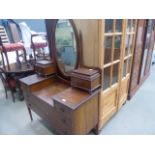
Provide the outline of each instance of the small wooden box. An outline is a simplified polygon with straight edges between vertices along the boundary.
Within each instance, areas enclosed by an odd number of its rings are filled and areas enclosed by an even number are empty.
[[[56,73],[56,67],[54,63],[48,60],[43,60],[36,62],[35,66],[35,70],[37,74],[44,76],[48,76],[53,74]]]
[[[74,70],[71,74],[71,86],[74,87],[81,88],[79,89],[85,90],[89,92],[91,92],[95,90],[101,86],[100,78],[100,74],[98,70],[94,69],[84,68],[80,68],[76,70]]]

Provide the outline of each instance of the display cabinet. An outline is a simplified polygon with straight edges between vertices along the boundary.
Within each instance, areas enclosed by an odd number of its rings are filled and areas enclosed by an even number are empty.
[[[104,20],[74,20],[78,30],[82,37],[82,52],[83,64],[90,67],[99,67],[101,70],[101,90],[99,94],[99,111],[98,132],[102,128],[107,121],[120,109],[123,104],[127,99],[128,90],[132,60],[133,55],[133,51],[135,40],[136,28],[137,24],[137,20],[133,20],[131,19],[127,20],[117,19],[108,19]]]
[[[129,88],[128,99],[131,99],[133,95],[137,92],[138,89],[143,83],[148,76],[150,72],[151,61],[153,48],[154,48],[154,40],[155,42],[154,33],[154,21],[152,20],[141,19],[139,20],[138,21],[137,32],[136,39],[136,43],[134,49],[135,53],[134,55],[132,67],[130,84]]]

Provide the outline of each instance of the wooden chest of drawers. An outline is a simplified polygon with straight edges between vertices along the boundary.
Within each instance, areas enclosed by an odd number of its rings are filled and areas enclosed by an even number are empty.
[[[32,120],[33,120],[32,116],[31,111],[32,110],[49,123],[56,133],[61,134],[88,134],[91,130],[96,128],[98,121],[98,102],[99,98],[98,91],[100,90],[97,90],[92,93],[91,94],[85,91],[75,88],[73,88],[66,84],[61,82],[57,79],[55,75],[50,77],[40,77],[36,75],[31,75],[33,76],[30,76],[20,80],[25,93],[24,94],[31,119]]]
[[[101,82],[100,81],[100,74],[98,70],[85,68],[80,68],[76,70],[74,70],[71,74],[71,86],[74,87],[81,88],[79,89],[85,90],[89,92],[91,92],[100,87]]]
[[[42,61],[38,61],[35,65],[35,70],[37,74],[44,76],[52,75],[52,74],[56,73],[56,68],[55,64],[50,61],[44,60],[40,60]]]

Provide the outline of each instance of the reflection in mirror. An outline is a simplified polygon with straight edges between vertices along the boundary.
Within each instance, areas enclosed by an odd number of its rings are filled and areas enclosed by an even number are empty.
[[[114,31],[118,32],[122,32],[122,19],[117,19],[116,22],[116,30]]]
[[[113,19],[106,19],[105,22],[105,33],[108,33],[113,32]]]
[[[72,25],[69,20],[63,19],[65,20],[58,20],[56,26],[55,35],[55,39],[57,60],[58,65],[60,70],[65,74],[70,72],[75,69],[77,61],[77,48],[75,34],[74,30],[72,26]]]
[[[114,55],[114,60],[118,60],[120,58],[121,44],[121,36],[115,36],[115,43],[114,52],[115,50]]]
[[[110,75],[111,67],[108,67],[104,69],[104,79],[103,86],[103,90],[108,89],[106,88],[110,87]]]
[[[106,64],[110,62],[111,62],[112,48],[112,43],[113,37],[111,36],[107,36],[109,37],[105,37],[105,42],[104,43],[105,49],[104,60],[104,64]]]

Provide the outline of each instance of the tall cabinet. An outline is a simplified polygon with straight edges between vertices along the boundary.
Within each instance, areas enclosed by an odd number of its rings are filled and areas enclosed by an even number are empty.
[[[101,70],[102,79],[101,82],[101,90],[99,94],[100,99],[99,102],[99,117],[98,130],[100,130],[107,121],[120,109],[123,104],[127,99],[130,75],[132,60],[135,37],[136,32],[137,20],[133,20],[131,19],[127,20],[117,19],[108,19],[106,20],[74,20],[78,30],[82,37],[82,49],[84,65],[91,67],[99,67]]]
[[[151,61],[153,48],[154,48],[154,40],[155,42],[154,33],[155,35],[154,28],[154,24],[153,20],[140,19],[138,22],[137,30],[136,41],[134,49],[135,53],[134,55],[132,67],[130,84],[129,88],[128,99],[131,99],[138,89],[143,83],[148,76],[149,76],[150,72]]]

